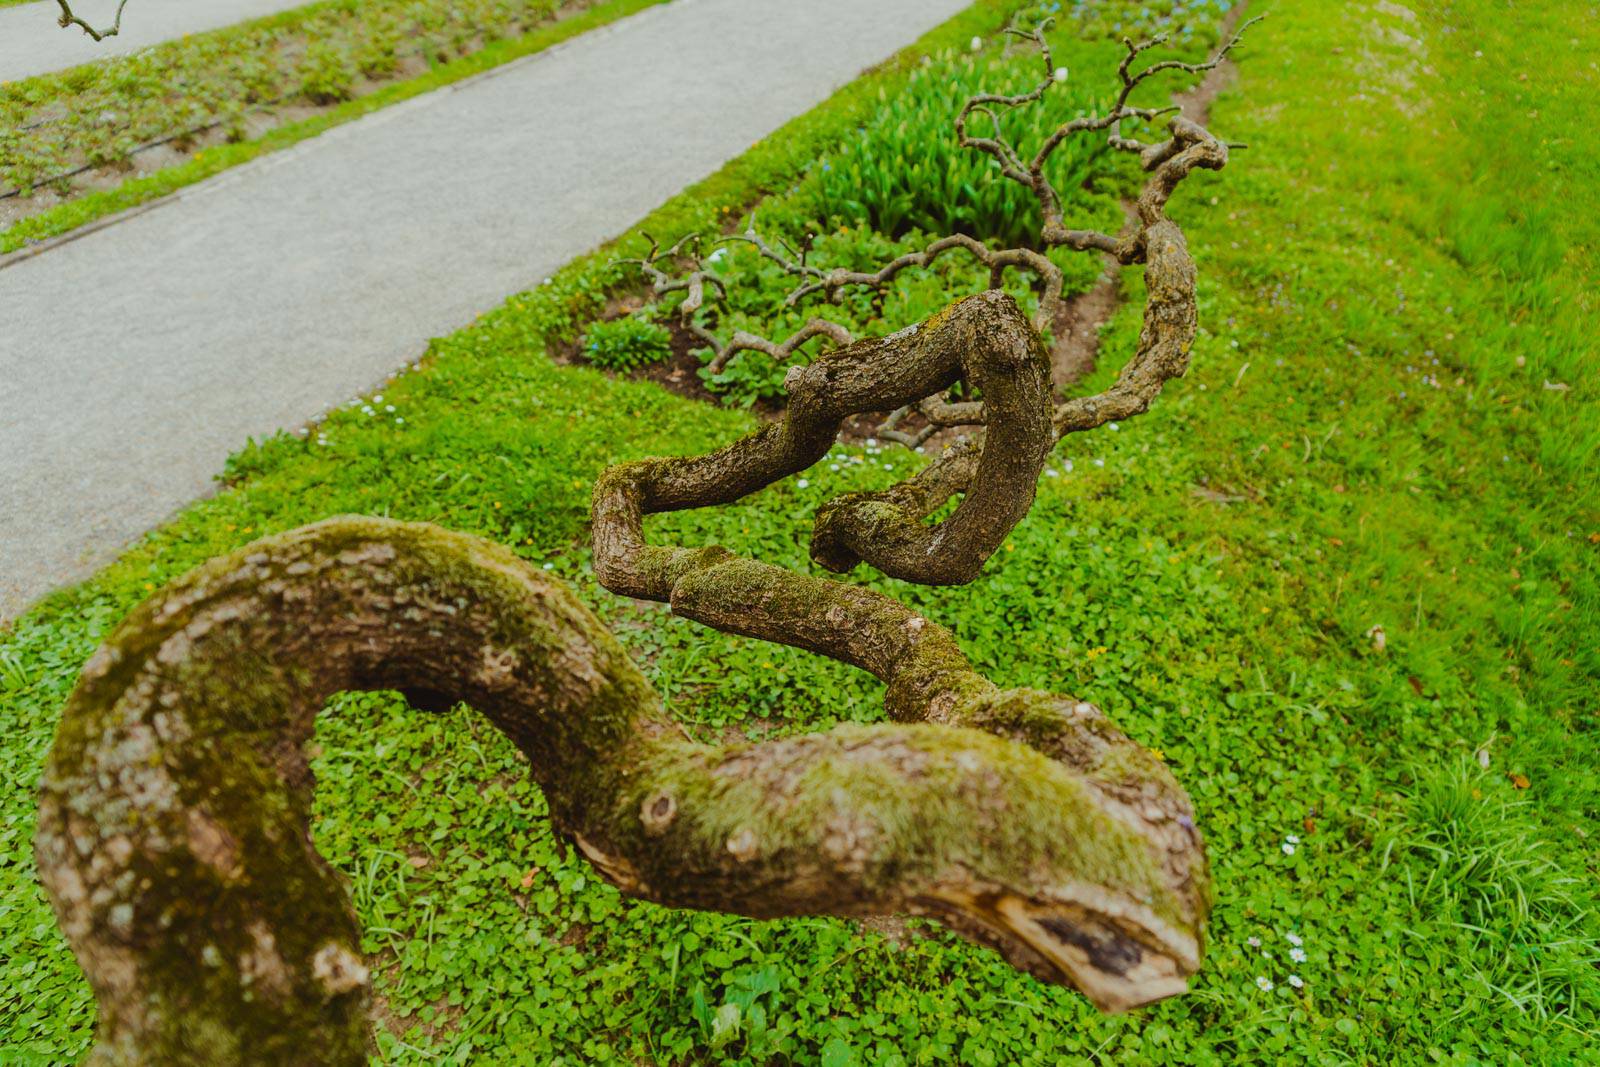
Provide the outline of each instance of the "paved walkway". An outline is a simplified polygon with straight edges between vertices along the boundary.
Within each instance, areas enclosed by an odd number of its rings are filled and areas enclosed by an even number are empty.
[[[456,86],[398,105],[198,185],[143,213],[0,270],[0,619],[57,585],[86,576],[122,546],[210,488],[226,455],[250,437],[297,425],[375,383],[423,351],[428,338],[452,331],[628,226],[669,197],[965,6],[965,0],[674,0]]]
[[[118,35],[97,43],[76,27],[64,29],[58,25],[60,7],[52,0],[38,0],[34,2],[0,8],[0,82],[11,81],[135,51],[186,34],[202,32],[305,5],[310,0],[129,0]],[[98,29],[110,26],[115,16],[116,0],[71,0],[72,11]]]

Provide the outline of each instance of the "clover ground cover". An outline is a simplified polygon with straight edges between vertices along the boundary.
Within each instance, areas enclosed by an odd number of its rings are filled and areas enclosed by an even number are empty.
[[[1173,205],[1200,261],[1203,326],[1193,371],[1140,420],[1066,443],[1047,471],[1036,507],[976,584],[935,591],[857,575],[952,626],[977,666],[1000,682],[1078,692],[1164,755],[1196,800],[1219,885],[1208,959],[1192,993],[1130,1017],[1107,1017],[928,927],[867,933],[832,919],[769,923],[664,910],[623,900],[547,832],[541,800],[509,746],[466,711],[423,717],[384,693],[340,698],[320,723],[318,846],[351,877],[383,995],[382,1053],[393,1062],[928,1063],[1587,1063],[1597,1040],[1595,865],[1600,528],[1595,467],[1596,354],[1582,324],[1593,313],[1597,133],[1582,112],[1599,21],[1572,22],[1556,2],[1508,10],[1486,0],[1403,8],[1363,0],[1339,6],[1274,3],[1211,127],[1253,147]],[[851,669],[625,606],[593,585],[584,538],[589,485],[604,464],[643,455],[700,452],[754,426],[753,418],[545,359],[548,335],[582,332],[617,281],[603,253],[436,344],[421,367],[302,439],[285,434],[234,456],[228,490],[187,510],[89,583],[45,601],[0,637],[6,781],[0,836],[0,1051],[52,1063],[86,1046],[92,1006],[30,876],[31,787],[60,702],[100,636],[158,583],[261,534],[344,511],[433,520],[500,540],[572,581],[620,633],[693,732],[766,734],[878,716],[877,685]],[[653,535],[805,568],[806,514],[838,491],[885,485],[922,460],[896,447],[840,448],[815,469],[726,510],[663,517]],[[906,75],[903,67],[856,86],[646,222],[659,235],[712,227],[763,189],[788,190]],[[1104,386],[1136,331],[1140,278],[1133,271],[1086,390]],[[936,50],[992,33],[1004,12],[984,4],[925,43]],[[1501,116],[1534,105],[1546,120],[1534,139],[1501,125]],[[1359,86],[1332,109],[1328,85]]]

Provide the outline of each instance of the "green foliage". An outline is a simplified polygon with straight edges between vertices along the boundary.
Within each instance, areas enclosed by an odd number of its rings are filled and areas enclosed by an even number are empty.
[[[1539,1018],[1569,1016],[1581,1009],[1580,998],[1593,992],[1593,973],[1600,964],[1600,946],[1586,902],[1584,881],[1555,861],[1527,801],[1510,801],[1498,781],[1464,758],[1442,767],[1422,767],[1408,791],[1409,808],[1388,847],[1406,874],[1409,901],[1421,922],[1407,934],[1425,943],[1456,942],[1457,979],[1474,987],[1481,998],[1501,1000]]]
[[[943,59],[916,72],[902,91],[881,94],[879,110],[861,131],[814,167],[795,195],[795,208],[827,225],[864,225],[895,238],[918,230],[928,234],[966,233],[1005,247],[1038,247],[1042,219],[1036,197],[1018,183],[1003,179],[992,156],[959,146],[953,123],[967,99],[979,93],[1017,93],[1032,90],[1042,76],[1037,53],[1030,50],[998,55],[990,52]],[[1104,75],[1114,67],[1111,50],[1097,49],[1084,67],[1094,73],[1051,86],[1041,102],[1002,114],[1001,129],[1027,159],[1056,127],[1082,114],[1105,110],[1112,101]],[[1081,136],[1065,140],[1051,157],[1047,173],[1063,197],[1063,209],[1071,216],[1091,197],[1110,150],[1102,137]],[[993,132],[986,118],[974,115],[968,133],[987,137]]]
[[[591,363],[610,370],[631,371],[669,358],[671,354],[671,335],[668,329],[644,318],[630,315],[611,320],[596,321],[586,332],[583,354]]]
[[[306,50],[302,65],[302,73],[299,92],[310,103],[323,105],[336,103],[351,98],[356,72],[348,54],[334,44],[315,40]]]
[[[388,693],[342,696],[318,725],[316,843],[351,879],[382,996],[380,1047],[388,1061],[559,1064],[1592,1063],[1600,1032],[1596,889],[1600,572],[1597,363],[1593,335],[1600,145],[1581,78],[1600,32],[1559,6],[1464,0],[1410,19],[1362,0],[1332,19],[1318,7],[1280,4],[1242,58],[1241,90],[1219,101],[1212,128],[1253,145],[1218,176],[1197,176],[1173,202],[1201,262],[1202,332],[1192,371],[1139,420],[1065,442],[1045,474],[1035,508],[971,587],[932,590],[854,574],[934,615],[997,682],[1081,694],[1162,753],[1195,800],[1219,887],[1207,958],[1192,995],[1112,1019],[920,921],[886,937],[834,919],[761,922],[624,901],[548,831],[543,801],[514,749],[467,710],[421,716]],[[591,480],[608,462],[715,448],[757,421],[542,357],[546,336],[579,336],[616,280],[602,251],[434,346],[423,365],[303,439],[281,434],[234,458],[231,489],[197,503],[84,585],[42,602],[0,638],[0,1030],[0,1062],[62,1063],[87,1047],[93,1005],[31,877],[32,790],[57,713],[83,661],[118,619],[161,582],[257,536],[345,511],[430,520],[497,539],[572,582],[618,633],[693,734],[757,737],[881,717],[881,689],[864,674],[800,651],[719,634],[603,593],[589,574],[585,525]],[[887,486],[924,459],[897,448],[836,448],[822,464],[732,507],[660,516],[651,537],[729,549],[805,570],[810,514],[834,493]],[[783,189],[858,122],[882,81],[871,80],[776,136],[645,223],[651,233],[709,232],[758,188]],[[1133,272],[1088,390],[1109,385],[1139,329],[1140,278]],[[984,7],[944,31],[940,45],[991,32],[1004,12]],[[1541,108],[1550,137],[1488,136],[1531,105]],[[955,266],[917,280],[918,302],[969,283]],[[864,257],[891,239],[855,231],[828,254]],[[1363,91],[1328,103],[1360,56]]]

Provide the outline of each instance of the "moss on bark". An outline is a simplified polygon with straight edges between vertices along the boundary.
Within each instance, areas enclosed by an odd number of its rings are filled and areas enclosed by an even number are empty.
[[[176,582],[132,613],[88,664],[63,716],[42,784],[37,853],[43,882],[101,1006],[96,1056],[101,1063],[360,1063],[367,1053],[368,980],[344,880],[315,853],[309,833],[312,781],[302,750],[325,699],[343,688],[393,688],[471,703],[527,753],[558,827],[623,891],[663,903],[760,915],[931,913],[1048,979],[1076,984],[1109,1008],[1177,992],[1198,961],[1200,918],[1144,826],[1109,798],[1104,784],[1020,733],[988,732],[981,709],[1010,705],[965,665],[948,634],[886,598],[815,579],[791,589],[796,576],[716,550],[672,551],[659,558],[692,603],[698,578],[717,596],[780,597],[777,625],[802,627],[838,608],[869,621],[856,654],[867,667],[909,670],[917,684],[901,684],[904,717],[942,701],[950,723],[844,727],[816,736],[716,747],[689,743],[613,638],[565,588],[497,546],[435,528],[376,519],[334,519],[255,543]]]

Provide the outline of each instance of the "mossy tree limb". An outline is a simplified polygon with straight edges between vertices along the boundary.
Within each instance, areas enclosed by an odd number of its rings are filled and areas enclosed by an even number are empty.
[[[648,513],[727,504],[821,460],[848,415],[914,406],[932,424],[982,426],[899,486],[830,500],[813,526],[812,559],[834,572],[865,562],[888,575],[931,585],[970,582],[1029,509],[1046,456],[1062,436],[1140,413],[1187,365],[1196,325],[1194,264],[1165,204],[1192,170],[1223,167],[1229,148],[1194,122],[1172,120],[1169,140],[1148,146],[1122,135],[1123,119],[1155,117],[1126,103],[1137,83],[1173,62],[1128,72],[1145,45],[1130,45],[1114,110],[1061,127],[1030,165],[998,136],[967,140],[1040,194],[1048,222],[1041,241],[1145,263],[1148,297],[1139,344],[1113,386],[1098,395],[1055,403],[1039,332],[998,284],[1006,266],[1034,270],[1059,297],[1059,273],[1042,255],[955,236],[859,277],[790,261],[751,232],[744,238],[803,277],[791,300],[848,285],[877,285],[948,250],[965,250],[990,266],[991,288],[889,337],[857,341],[819,319],[805,327],[841,345],[789,375],[786,417],[709,455],[627,463],[606,471],[594,490],[595,572],[611,591],[658,601],[713,628],[804,648],[866,669],[884,681],[891,723],[751,744],[708,746],[690,742],[613,639],[566,589],[497,546],[430,526],[341,518],[264,540],[201,568],[137,609],[89,663],[67,706],[42,784],[37,854],[43,883],[100,1003],[99,1063],[362,1063],[367,1052],[369,980],[344,882],[315,852],[309,830],[311,778],[302,750],[329,695],[345,689],[399,689],[422,711],[467,701],[519,746],[546,795],[554,827],[624,893],[665,904],[758,916],[928,914],[1041,978],[1077,987],[1104,1010],[1120,1010],[1181,992],[1200,962],[1211,891],[1190,802],[1164,765],[1084,702],[1037,690],[1002,690],[973,670],[950,633],[886,596],[707,548],[650,546],[642,528]],[[1150,171],[1131,231],[1119,237],[1065,230],[1038,178],[1052,146],[1079,129],[1098,129]],[[725,290],[704,267],[678,282],[659,269],[655,247],[641,264],[659,292],[683,291],[689,313]],[[1019,98],[980,98],[968,114],[1039,101],[1050,84]],[[804,338],[777,345],[746,337],[736,343],[783,356]],[[945,397],[961,381],[982,395],[978,402]],[[930,525],[926,518],[958,495],[952,514]]]
[[[1115,940],[1128,959],[1148,960],[1152,951],[1163,954],[1173,969],[1153,985],[1118,969],[1116,953],[1091,952],[1092,961],[1065,976],[1104,1008],[1126,1007],[1173,993],[1181,987],[1165,980],[1197,965],[1210,898],[1207,864],[1189,800],[1160,761],[1119,731],[1088,703],[1033,690],[1000,690],[970,666],[950,633],[883,594],[736,556],[719,547],[688,548],[648,544],[643,519],[650,513],[724,504],[801,470],[825,456],[843,418],[963,373],[980,382],[990,414],[988,431],[950,451],[970,474],[955,512],[931,527],[920,521],[953,493],[947,486],[920,489],[915,478],[885,493],[844,496],[824,506],[813,533],[812,558],[828,569],[844,570],[860,558],[893,575],[933,583],[970,581],[1031,505],[1042,461],[1054,443],[1047,368],[1037,335],[1008,294],[987,290],[891,337],[847,345],[791,372],[786,417],[706,456],[635,461],[608,468],[595,487],[592,515],[594,566],[601,583],[618,594],[669,603],[674,613],[724,631],[803,648],[870,671],[886,684],[885,708],[896,721],[978,729],[1026,746],[1083,780],[1101,813],[1136,836],[1152,872],[1175,908],[1160,928],[1137,921]],[[1052,925],[1058,939],[1094,929],[1086,938],[1097,945],[1131,911],[1108,898]],[[1026,931],[974,899],[968,910],[985,911],[984,923],[946,915],[957,929],[1027,945]],[[1027,954],[1014,945],[1008,959],[1026,961]]]
[[[1139,768],[1126,742],[1087,705],[1053,707],[1044,695],[999,692],[968,671],[941,722],[859,726],[756,744],[709,746],[688,741],[611,635],[564,587],[496,545],[427,525],[345,517],[271,537],[207,564],[137,608],[87,665],[66,709],[43,777],[36,851],[43,883],[100,1004],[94,1062],[106,1064],[362,1063],[368,1051],[369,980],[344,880],[317,855],[309,831],[312,781],[302,749],[328,696],[344,689],[398,688],[424,708],[466,700],[523,750],[548,800],[552,822],[622,892],[666,904],[759,916],[931,914],[1044,978],[1077,986],[1113,1010],[1181,991],[1198,962],[1205,885],[1173,879],[1169,838],[1151,837],[1151,812],[1177,791],[1158,764]],[[1184,813],[1170,829],[1193,834]]]
[[[858,286],[881,290],[907,269],[928,267],[948,252],[962,251],[989,269],[988,289],[1000,291],[1007,268],[1033,274],[1041,300],[1032,326],[1042,332],[1056,324],[1064,307],[1062,271],[1043,253],[1056,247],[1105,256],[1122,265],[1144,264],[1148,296],[1140,341],[1113,386],[1100,394],[1063,400],[1053,408],[1056,439],[1144,413],[1167,381],[1185,373],[1197,326],[1193,264],[1180,227],[1165,215],[1169,199],[1194,170],[1222,170],[1233,147],[1182,115],[1166,121],[1167,138],[1147,144],[1123,132],[1126,121],[1153,122],[1181,109],[1134,106],[1129,99],[1140,86],[1163,72],[1203,73],[1216,69],[1261,16],[1247,20],[1203,63],[1161,60],[1135,70],[1133,61],[1166,40],[1164,34],[1138,43],[1124,38],[1125,55],[1117,70],[1120,87],[1113,105],[1102,113],[1078,116],[1056,127],[1029,159],[1003,135],[999,115],[1012,109],[1042,105],[1060,80],[1045,33],[1049,20],[1031,30],[1007,29],[1039,50],[1043,79],[1030,91],[1013,95],[982,93],[968,99],[954,121],[958,144],[991,156],[1001,179],[1022,185],[1038,200],[1043,221],[1033,247],[995,249],[971,234],[940,236],[921,250],[902,254],[875,270],[825,269],[808,261],[810,238],[802,240],[797,254],[780,239],[776,247],[757,231],[753,215],[746,233],[721,240],[746,242],[799,280],[784,302],[793,307],[816,295],[836,303],[844,290]],[[858,511],[875,501],[908,518],[919,501],[933,501],[918,517],[923,517],[953,496],[979,487],[974,459],[984,451],[981,438],[997,424],[984,389],[982,401],[948,402],[943,384],[934,392],[894,405],[887,403],[899,390],[883,389],[879,406],[862,411],[890,411],[877,433],[887,439],[918,448],[938,431],[952,427],[982,427],[968,436],[966,448],[950,448],[913,480],[876,495],[851,501]],[[1111,149],[1134,154],[1149,177],[1130,207],[1131,223],[1120,236],[1066,227],[1060,197],[1047,172],[1052,155],[1068,139],[1083,135],[1103,136]],[[741,331],[725,345],[695,319],[700,308],[727,296],[727,286],[700,255],[700,236],[691,233],[663,252],[653,240],[646,256],[636,260],[657,296],[682,290],[691,294],[677,309],[682,324],[715,352],[708,366],[719,372],[738,351],[758,350],[781,362],[790,358],[807,339],[822,334],[846,346],[850,335],[821,317],[810,318],[804,329],[779,345]],[[690,273],[676,280],[662,264],[675,258],[688,261]],[[925,425],[915,433],[900,429],[901,420],[915,411]],[[989,133],[977,132],[978,119],[988,120]],[[856,358],[873,358],[870,350],[860,349]],[[960,380],[977,387],[970,374]],[[817,560],[829,566],[826,551]]]

